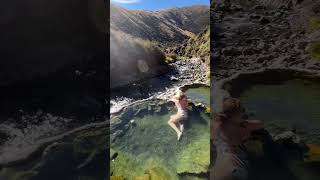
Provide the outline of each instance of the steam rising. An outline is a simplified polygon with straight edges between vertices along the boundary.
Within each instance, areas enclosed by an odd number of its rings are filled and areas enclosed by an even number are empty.
[[[164,64],[165,56],[152,42],[136,38],[124,33],[119,31],[111,30],[110,33],[110,65],[111,85],[112,89],[114,87],[125,85],[141,79],[145,77],[152,76],[158,74],[160,66]]]

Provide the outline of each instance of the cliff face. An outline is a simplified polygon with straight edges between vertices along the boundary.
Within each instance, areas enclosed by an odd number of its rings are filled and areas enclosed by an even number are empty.
[[[179,56],[190,57],[208,57],[210,54],[210,27],[208,27],[205,29],[196,36],[187,40],[181,45],[173,49],[173,51]]]
[[[100,16],[106,15],[105,9],[101,9],[97,10],[99,6],[104,6],[103,0],[97,0],[93,1],[85,0],[58,0],[54,1],[46,0],[37,0],[23,1],[13,0],[11,1],[0,2],[0,6],[3,11],[0,11],[0,55],[1,59],[0,66],[1,70],[0,79],[0,85],[4,85],[22,80],[31,80],[37,77],[42,77],[56,72],[71,66],[75,67],[80,66],[85,62],[102,65],[106,61],[107,39],[107,34],[101,31],[101,20]],[[62,79],[71,79],[70,74],[59,74],[53,75]]]
[[[106,30],[107,8],[103,0],[35,0],[25,1],[11,0],[11,1],[0,1],[0,55],[1,59],[0,64],[0,85],[3,92],[0,96],[1,101],[0,105],[3,112],[6,112],[9,104],[13,107],[27,103],[26,107],[31,107],[28,103],[33,102],[37,99],[35,106],[54,106],[62,111],[66,111],[68,103],[76,106],[80,106],[81,97],[89,97],[95,99],[94,101],[100,101],[105,95],[107,85],[106,83],[108,72],[107,66],[108,36]],[[92,109],[100,109],[96,105]],[[70,111],[76,111],[73,107]],[[91,109],[87,106],[85,109]]]

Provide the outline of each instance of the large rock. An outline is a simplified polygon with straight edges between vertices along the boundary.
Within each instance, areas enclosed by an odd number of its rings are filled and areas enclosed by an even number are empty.
[[[22,178],[26,180],[49,179],[47,180],[59,179],[63,179],[66,177],[80,179],[84,177],[95,179],[100,179],[106,177],[108,173],[106,170],[110,167],[107,163],[110,157],[106,154],[109,147],[108,141],[109,137],[109,131],[108,122],[104,123],[83,127],[62,135],[42,140],[40,144],[34,145],[33,149],[25,148],[25,151],[20,150],[20,158],[16,160],[16,157],[11,157],[11,160],[0,155],[1,160],[0,163],[1,168],[0,175],[0,179],[18,179]]]
[[[0,2],[0,54],[1,58],[0,65],[0,85],[3,93],[0,96],[0,113],[6,113],[19,108],[41,107],[51,111],[53,108],[61,113],[68,112],[79,114],[83,112],[95,115],[102,112],[107,84],[107,64],[108,36],[105,28],[106,24],[105,19],[107,15],[107,9],[103,0],[59,0],[55,1],[47,0],[39,0],[23,1],[13,0]]]
[[[0,3],[1,10],[0,17],[1,28],[0,32],[0,52],[1,60],[0,65],[1,69],[0,78],[0,85],[4,85],[18,81],[28,80],[53,74],[55,78],[60,80],[71,79],[75,77],[75,71],[79,70],[84,73],[88,73],[92,70],[101,75],[106,74],[106,52],[108,48],[107,35],[103,27],[105,23],[103,19],[107,16],[105,5],[102,0],[97,0],[93,1],[87,0],[58,0],[54,1],[46,0],[43,1],[39,0],[23,1],[14,0],[10,1],[4,1]]]

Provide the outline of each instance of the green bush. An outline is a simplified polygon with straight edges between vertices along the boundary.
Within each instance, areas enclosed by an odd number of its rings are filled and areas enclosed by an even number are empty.
[[[177,55],[174,53],[170,53],[166,55],[166,63],[168,64],[176,61],[177,59]]]
[[[320,62],[320,42],[316,42],[309,44],[307,48],[308,52],[310,53],[312,58],[316,60],[319,60]]]
[[[312,32],[320,29],[320,18],[315,17],[311,17],[313,18],[310,18],[309,25],[310,31]]]

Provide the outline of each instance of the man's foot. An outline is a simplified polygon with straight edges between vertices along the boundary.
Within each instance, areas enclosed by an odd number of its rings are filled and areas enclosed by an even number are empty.
[[[182,133],[183,132],[180,132],[177,134],[178,136],[177,140],[179,141],[181,139]]]

